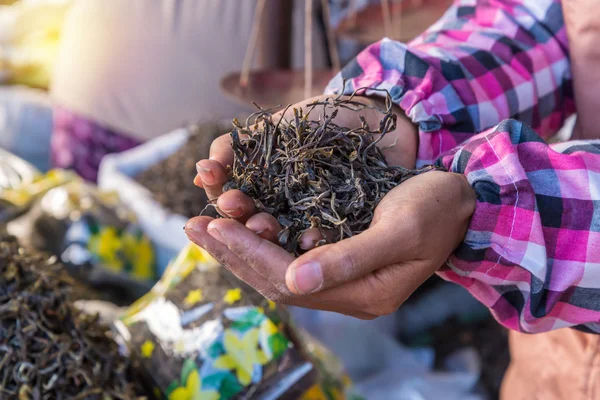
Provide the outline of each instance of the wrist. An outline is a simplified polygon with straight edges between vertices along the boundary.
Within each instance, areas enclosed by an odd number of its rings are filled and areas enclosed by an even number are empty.
[[[470,184],[467,178],[464,174],[456,173],[450,173],[456,181],[459,188],[458,204],[457,211],[457,216],[461,226],[460,229],[461,234],[459,239],[455,244],[456,248],[463,241],[468,229],[472,217],[475,211],[477,200],[477,196],[475,191]]]

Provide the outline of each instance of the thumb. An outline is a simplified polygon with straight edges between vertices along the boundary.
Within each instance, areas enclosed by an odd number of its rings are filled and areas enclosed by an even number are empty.
[[[296,259],[288,268],[286,272],[286,284],[289,290],[298,295],[304,295],[340,285],[360,278],[380,268],[406,261],[413,241],[406,225],[380,222],[362,233],[337,243],[315,248]]]

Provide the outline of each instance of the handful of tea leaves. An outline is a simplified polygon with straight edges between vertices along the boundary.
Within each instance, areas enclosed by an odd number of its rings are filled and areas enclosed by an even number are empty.
[[[258,209],[276,217],[283,228],[279,235],[280,244],[290,252],[300,254],[298,243],[303,232],[310,228],[318,228],[324,238],[320,243],[336,242],[361,232],[368,228],[373,218],[375,208],[384,196],[398,185],[413,176],[437,168],[432,166],[416,170],[388,165],[378,144],[389,133],[396,129],[396,116],[393,112],[391,99],[388,93],[385,109],[380,110],[382,117],[377,128],[370,127],[360,112],[371,107],[350,97],[334,97],[309,104],[306,112],[300,109],[293,109],[294,118],[288,121],[283,117],[274,117],[271,110],[261,110],[248,118],[244,126],[234,119],[234,128],[231,133],[234,157],[231,180],[225,184],[224,190],[238,189],[254,199]],[[341,107],[356,112],[361,122],[361,127],[352,128],[336,125],[335,119]]]
[[[71,291],[74,283],[61,265],[38,254],[25,251],[14,238],[0,234],[0,398],[37,399],[135,399],[140,392],[129,379],[129,361],[119,354],[117,344],[108,336],[109,328],[100,324],[97,317],[85,314],[73,305]]]

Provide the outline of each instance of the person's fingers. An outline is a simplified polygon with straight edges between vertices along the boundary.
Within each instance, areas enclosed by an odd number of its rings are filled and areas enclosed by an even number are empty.
[[[295,296],[287,287],[285,281],[285,272],[292,261],[294,257],[278,246],[266,240],[262,239],[237,221],[220,219],[211,221],[207,227],[207,231],[213,238],[226,245],[228,249],[260,275],[267,279],[278,291],[284,295],[287,304],[296,305],[309,308],[317,308],[323,310],[334,311],[356,316],[365,319],[370,319],[375,315],[362,310],[369,305],[362,299],[366,296],[358,297],[355,289],[346,291],[340,290],[328,293],[317,293],[311,296]],[[360,282],[353,284],[360,286]]]
[[[278,243],[278,234],[281,228],[281,227],[275,217],[267,213],[258,213],[249,218],[246,222],[246,227],[262,238],[270,241],[277,244]]]
[[[325,241],[330,243],[335,236],[337,232],[330,230],[321,231],[317,228],[309,228],[302,233],[299,239],[299,245],[301,249],[306,251],[315,248],[319,242]]]
[[[294,260],[294,257],[279,246],[269,241],[262,239],[253,232],[240,223],[234,220],[219,219],[211,221],[207,228],[207,232],[214,238],[225,245],[238,257],[245,262],[259,274],[265,277],[282,293],[288,296],[291,295],[285,284],[285,272],[290,263]]]
[[[309,298],[324,304],[343,304],[347,307],[367,314],[379,316],[388,315],[396,311],[421,284],[435,272],[427,266],[425,262],[417,261],[390,265],[376,270],[358,279],[302,297]]]
[[[207,227],[213,219],[209,217],[197,217],[189,220],[185,227],[185,231],[190,241],[203,248],[208,252],[221,264],[227,269],[239,278],[251,286],[264,296],[270,299],[279,299],[281,294],[277,289],[261,276],[257,274],[241,260],[230,251],[227,246],[214,239],[211,235],[207,233]]]
[[[239,190],[230,190],[218,196],[217,205],[218,209],[220,210],[222,215],[242,221],[245,221],[256,213],[256,208],[253,200],[249,197]]]
[[[208,199],[212,201],[217,199],[222,193],[223,186],[227,181],[229,179],[227,171],[223,165],[219,162],[214,160],[201,160],[197,163],[198,179],[193,180],[196,184],[201,183],[200,187],[205,189]]]
[[[299,241],[300,248],[303,250],[309,250],[314,248],[319,241],[323,240],[323,236],[318,228],[310,228],[305,231],[301,234]]]
[[[269,273],[269,269],[278,269],[273,267],[273,263],[279,263],[280,259],[272,258],[266,261],[266,268],[259,273],[238,256],[225,244],[211,236],[208,232],[208,226],[213,220],[208,217],[197,217],[190,220],[185,227],[186,234],[190,240],[210,253],[215,259],[236,276],[251,286],[264,296],[278,303],[313,309],[336,312],[362,319],[370,320],[376,318],[376,315],[352,309],[345,304],[334,301],[319,302],[312,299],[295,296],[290,296],[282,293],[261,274]]]
[[[194,177],[193,184],[196,186],[200,188],[203,188],[204,185],[201,177],[198,172],[198,174]]]
[[[300,295],[306,294],[337,286],[343,283],[358,279],[380,268],[406,260],[406,254],[403,254],[411,242],[411,232],[402,225],[387,223],[378,223],[359,235],[341,241],[337,243],[318,247],[302,255],[289,266],[286,275],[286,283],[291,292]]]
[[[218,138],[213,141],[210,148],[209,159],[219,162],[223,167],[225,167],[233,165],[233,160],[234,156],[233,151],[231,145],[232,139],[230,133],[228,133],[218,137]]]

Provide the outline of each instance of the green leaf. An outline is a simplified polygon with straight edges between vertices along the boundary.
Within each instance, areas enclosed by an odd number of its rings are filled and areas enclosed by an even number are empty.
[[[193,370],[197,369],[197,365],[193,359],[186,359],[183,364],[181,372],[181,384],[184,385],[187,383],[187,379],[189,375]]]
[[[324,393],[328,400],[336,400],[336,397],[334,393],[332,392],[332,388],[329,386],[323,386],[322,384],[322,388]]]
[[[259,326],[265,318],[265,315],[257,310],[256,308],[251,309],[245,314],[240,317],[236,320],[232,322],[231,326],[237,329],[244,331],[250,328]]]
[[[243,389],[242,385],[238,381],[236,377],[230,373],[227,373],[221,384],[219,392],[221,396],[221,399],[226,400],[230,399],[242,391]]]
[[[260,325],[260,323],[264,320],[265,316],[265,315],[255,308],[249,310],[247,314],[242,317],[245,319],[249,322],[254,324],[256,326]]]
[[[255,308],[253,308],[243,315],[236,320],[231,322],[231,327],[237,330],[242,334],[251,329],[259,326],[264,320],[266,318],[264,314],[260,312]]]
[[[277,327],[282,321],[281,317],[279,313],[279,312],[276,311],[274,312],[269,313],[268,317]]]
[[[98,234],[100,230],[99,224],[96,221],[92,220],[88,220],[87,222],[89,231],[93,234]]]
[[[225,353],[225,350],[221,342],[222,341],[216,340],[217,341],[213,342],[207,350],[207,355],[208,353],[209,357],[215,359]]]
[[[179,382],[175,381],[173,381],[168,387],[165,392],[165,396],[167,397],[176,389],[180,386]]]
[[[238,331],[242,334],[246,333],[249,330],[255,327],[254,323],[248,322],[242,322],[236,321],[231,323],[231,328],[232,328]]]
[[[232,374],[229,372],[220,372],[204,377],[202,380],[204,390],[207,387],[219,390],[223,381],[227,376]]]
[[[273,354],[274,359],[277,359],[281,357],[289,347],[289,342],[287,338],[279,332],[269,337],[268,344]]]

